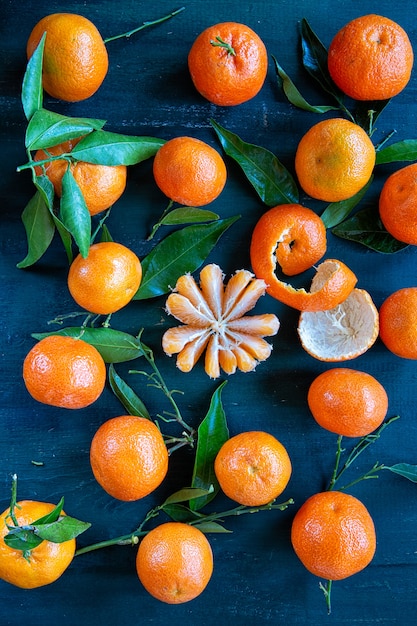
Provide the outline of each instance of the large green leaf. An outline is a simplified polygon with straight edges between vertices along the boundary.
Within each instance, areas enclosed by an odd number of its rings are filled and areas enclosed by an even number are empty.
[[[71,156],[76,159],[96,164],[111,165],[133,165],[143,161],[155,155],[158,150],[166,141],[152,137],[132,136],[124,135],[101,130],[97,130],[89,134],[78,143],[71,152]]]
[[[87,208],[84,197],[71,171],[68,167],[62,179],[62,194],[60,204],[60,219],[64,226],[72,236],[82,256],[86,259],[89,251],[91,235],[91,217]]]
[[[41,109],[43,102],[42,69],[43,61],[43,55],[46,33],[44,33],[37,47],[28,62],[23,80],[21,97],[24,112],[27,120],[29,121],[37,110]]]
[[[22,214],[22,221],[24,225],[26,233],[28,248],[27,256],[16,265],[20,269],[28,267],[40,259],[48,248],[53,238],[55,230],[55,225],[48,208],[40,191],[37,191],[26,206]]]
[[[404,140],[390,145],[377,151],[376,154],[376,165],[402,161],[412,161],[417,160],[417,140],[413,139],[408,140]]]
[[[106,122],[103,120],[88,118],[74,118],[66,116],[41,108],[34,113],[27,127],[25,142],[27,148],[31,150],[35,150],[43,148],[49,148],[68,140],[73,139],[102,128]]]
[[[370,181],[356,194],[349,199],[329,204],[320,216],[326,228],[333,228],[347,218],[352,211],[359,203],[362,199],[371,185],[373,177],[371,177]]]

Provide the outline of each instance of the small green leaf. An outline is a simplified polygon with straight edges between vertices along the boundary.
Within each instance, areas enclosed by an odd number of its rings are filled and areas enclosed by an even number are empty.
[[[112,363],[109,368],[109,383],[112,390],[115,395],[119,400],[127,412],[131,415],[151,419],[147,408],[130,386],[117,374]]]
[[[158,296],[168,293],[175,285],[179,277],[187,272],[191,273],[200,267],[221,236],[240,216],[236,216],[231,218],[219,220],[212,223],[185,227],[171,234],[160,242],[147,256],[142,259],[142,282],[134,298],[136,300],[141,300]]]
[[[362,199],[371,185],[373,177],[371,177],[370,181],[356,194],[349,199],[329,204],[321,215],[321,218],[324,224],[327,229],[333,228],[347,218],[352,211]]]
[[[400,463],[392,466],[383,466],[383,469],[386,469],[401,476],[406,478],[411,481],[417,483],[417,465],[414,465],[406,463]]]
[[[106,224],[103,224],[101,231],[101,235],[100,240],[102,242],[111,242],[114,240],[113,239],[109,230]]]
[[[73,259],[72,242],[72,238],[71,234],[65,226],[57,216],[51,211],[57,231],[59,234],[68,258],[68,263],[71,264]]]
[[[390,145],[377,151],[376,154],[376,164],[378,165],[401,161],[412,161],[417,160],[417,140],[413,139],[408,140],[404,140]]]
[[[359,125],[371,136],[374,130],[374,126],[376,121],[385,108],[390,103],[390,99],[386,100],[372,101],[356,101],[354,115],[356,123]]]
[[[160,220],[160,225],[170,225],[170,226],[204,222],[219,220],[219,215],[211,211],[203,209],[191,207],[181,207],[172,210]]]
[[[26,529],[21,527],[17,527],[12,529],[4,538],[4,541],[7,546],[15,550],[19,550],[25,552],[32,550],[41,544],[43,540],[35,535],[34,531],[31,529]]]
[[[176,492],[167,498],[164,502],[162,506],[165,507],[165,505],[184,502],[197,498],[205,497],[212,493],[213,493],[213,486],[211,485],[207,488],[200,488],[192,487],[184,488]]]
[[[63,496],[53,510],[46,515],[38,519],[32,523],[32,525],[45,524],[49,524],[54,522],[58,520],[62,512],[63,507],[64,503],[64,499]]]
[[[231,531],[227,529],[217,522],[211,521],[202,521],[192,525],[197,528],[202,532],[205,533],[231,533]]]
[[[244,142],[235,134],[223,128],[213,120],[210,121],[226,154],[235,160],[239,165],[263,202],[268,206],[272,207],[284,203],[298,203],[298,190],[294,180],[291,175],[274,154],[264,148]]]
[[[353,216],[336,227],[332,229],[332,233],[339,237],[359,243],[375,251],[388,254],[395,253],[407,247],[407,244],[398,241],[385,231],[379,217],[378,209],[373,208],[361,210]]]
[[[22,89],[22,96],[21,96],[23,108],[26,118],[29,121],[35,113],[42,107],[43,101],[42,71],[44,46],[45,44],[46,32],[44,33],[37,47],[28,62],[23,80]]]
[[[76,159],[96,164],[111,165],[133,165],[143,161],[155,155],[165,141],[156,138],[148,137],[129,136],[101,130],[97,130],[89,134],[85,137],[75,146],[71,152],[71,156]]]
[[[174,503],[170,504],[164,504],[162,507],[165,514],[169,516],[173,520],[179,522],[188,523],[200,519],[201,515],[199,513],[191,511],[188,507],[179,503]]]
[[[26,206],[22,214],[22,220],[26,233],[28,247],[28,251],[26,257],[16,265],[19,269],[26,268],[35,263],[41,258],[48,248],[53,238],[55,230],[55,226],[49,210],[45,203],[44,199],[38,190]]]
[[[190,502],[190,508],[193,510],[199,510],[212,500],[219,491],[219,485],[214,470],[214,461],[220,448],[229,439],[229,433],[225,414],[221,400],[221,393],[227,381],[225,381],[217,388],[212,397],[208,412],[198,428],[197,445],[196,455],[194,464],[192,482],[192,487],[208,490],[212,486],[214,487],[211,492],[204,496],[200,497],[194,497]]]
[[[68,140],[77,138],[81,136],[102,128],[107,121],[90,118],[74,118],[62,115],[42,108],[36,111],[33,115],[27,127],[25,142],[26,147],[30,150],[35,150],[43,148],[49,148]]]
[[[81,254],[85,259],[88,255],[91,235],[91,217],[88,210],[82,192],[68,167],[62,179],[62,193],[60,205],[60,218],[64,226],[71,234]]]
[[[35,186],[41,194],[43,198],[46,205],[51,213],[51,217],[53,217],[53,208],[55,196],[55,193],[53,184],[47,176],[42,174],[38,176],[33,173],[33,182]]]
[[[320,106],[311,105],[306,101],[283,68],[279,64],[276,58],[272,57],[275,63],[278,82],[279,85],[283,91],[290,103],[299,108],[308,112],[322,114],[332,110],[337,110],[338,107],[322,105]]]
[[[75,538],[88,529],[91,525],[90,523],[84,522],[71,517],[64,515],[54,522],[41,524],[37,523],[33,523],[35,535],[39,537],[43,540],[49,541],[55,543],[62,543]]]

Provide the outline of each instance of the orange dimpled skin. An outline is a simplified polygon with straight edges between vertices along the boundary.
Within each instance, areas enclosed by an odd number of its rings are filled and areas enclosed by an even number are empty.
[[[417,359],[417,287],[410,287],[401,289],[391,294],[382,304],[379,311],[379,336],[389,351],[400,357],[408,359]]]
[[[376,548],[376,537],[374,523],[366,507],[356,498],[343,492],[333,491],[328,491],[314,494],[303,504],[294,517],[291,532],[291,541],[296,554],[308,571],[317,576],[330,580],[340,580],[353,575],[364,569],[372,561]]]
[[[81,307],[93,313],[107,315],[115,312],[127,305],[131,300],[139,288],[142,277],[142,268],[139,260],[135,253],[125,246],[115,242],[102,242],[90,246],[88,255],[85,259],[80,253],[75,259],[71,265],[68,276],[68,288],[73,298]]]
[[[191,601],[203,592],[210,580],[213,570],[213,557],[211,547],[205,535],[198,529],[185,523],[175,522],[168,522],[158,526],[149,532],[141,541],[137,554],[136,565],[138,577],[145,588],[152,596],[161,601],[170,604],[179,604]]]
[[[188,58],[188,65],[192,80],[198,92],[209,101],[220,106],[230,106],[242,104],[256,96],[263,86],[266,77],[268,61],[266,48],[259,36],[249,27],[239,23],[231,22],[224,22],[210,27],[203,31],[194,42],[190,50]]]
[[[394,237],[400,241],[413,245],[417,245],[417,164],[414,163],[398,170],[389,176],[382,188],[379,200],[379,212],[381,220],[386,230]]]
[[[226,183],[227,173],[225,164],[219,153],[213,148],[201,140],[191,137],[177,137],[168,141],[159,149],[154,158],[153,173],[156,183],[163,193],[170,199],[183,205],[196,206],[203,206],[215,200],[221,193]]]
[[[413,50],[407,34],[400,25],[388,18],[379,15],[369,14],[355,19],[344,26],[334,37],[329,47],[328,56],[328,67],[330,75],[336,84],[345,94],[357,100],[385,100],[393,97],[403,90],[409,81],[414,59]]]
[[[106,48],[100,33],[91,21],[80,15],[68,13],[54,13],[43,18],[36,24],[29,37],[27,44],[27,58],[31,58],[45,31],[46,35],[43,60],[43,72],[42,77],[44,90],[52,97],[70,102],[77,102],[88,98],[96,92],[102,83],[108,71],[108,56]]]
[[[55,543],[45,540],[30,552],[29,558],[25,558],[24,553],[20,550],[13,549],[6,545],[4,538],[9,531],[8,525],[14,525],[9,517],[10,511],[8,507],[0,517],[0,578],[11,584],[24,589],[32,589],[50,584],[56,581],[70,565],[75,554],[76,540],[72,539],[61,543]],[[19,501],[15,506],[14,513],[19,526],[29,525],[33,522],[49,514],[55,508],[54,504],[32,501]],[[66,515],[62,511],[60,515]]]
[[[368,373],[347,368],[332,368],[322,373],[314,379],[309,388],[307,400],[310,409],[314,418],[320,426],[337,434],[350,437],[362,437],[368,435],[381,425],[386,416],[388,408],[388,398],[384,387],[372,376]]]
[[[250,506],[260,506],[272,501],[282,493],[288,484],[292,470],[290,458],[284,446],[274,437],[268,433],[260,431],[253,431],[238,434],[226,441],[217,454],[214,467],[216,476],[221,488],[226,495],[240,504]]]
[[[97,481],[106,492],[113,497],[123,501],[131,501],[138,500],[148,495],[162,483],[168,471],[168,452],[161,433],[155,424],[147,418],[126,415],[112,418],[100,426],[93,438],[90,450],[90,461],[93,473]]]
[[[40,340],[30,351],[25,358],[23,366],[23,377],[27,389],[34,399],[40,402],[57,407],[73,409],[83,408],[93,403],[102,393],[106,379],[106,368],[103,359],[96,348],[80,339],[76,339],[66,336],[52,335]]]

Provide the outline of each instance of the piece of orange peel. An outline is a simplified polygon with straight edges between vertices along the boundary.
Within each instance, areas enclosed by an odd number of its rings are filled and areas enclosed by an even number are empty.
[[[212,379],[219,378],[221,369],[227,374],[233,374],[238,369],[243,372],[253,371],[259,362],[266,360],[271,353],[272,347],[263,337],[275,335],[279,331],[280,322],[274,314],[265,314],[248,316],[244,315],[255,306],[259,298],[265,294],[266,288],[265,281],[256,278],[249,270],[239,270],[232,276],[227,284],[223,284],[224,276],[220,267],[215,264],[209,264],[200,271],[200,286],[189,273],[178,278],[174,291],[168,297],[166,303],[166,311],[184,324],[167,330],[162,337],[162,347],[167,355],[177,354],[176,366],[183,372],[189,372],[206,349],[204,370]]]

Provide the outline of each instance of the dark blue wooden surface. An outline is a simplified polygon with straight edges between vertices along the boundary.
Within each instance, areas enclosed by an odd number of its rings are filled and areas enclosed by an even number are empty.
[[[297,313],[266,297],[258,309],[278,314],[281,322],[272,357],[252,374],[232,376],[222,395],[231,433],[253,429],[269,430],[286,445],[293,463],[293,476],[284,495],[295,499],[295,505],[284,513],[270,512],[228,520],[232,534],[210,536],[215,558],[214,574],[205,593],[193,602],[172,608],[147,596],[134,573],[135,550],[123,546],[78,557],[58,583],[35,591],[22,591],[0,581],[0,625],[11,626],[29,623],[34,626],[115,624],[222,624],[233,620],[241,624],[377,624],[407,626],[414,624],[417,605],[417,485],[383,471],[379,479],[360,483],[350,491],[366,504],[375,520],[379,546],[372,564],[362,573],[333,585],[333,613],[327,617],[319,582],[297,561],[289,542],[290,524],[295,511],[309,495],[324,488],[333,468],[337,437],[318,428],[306,408],[306,393],[312,378],[328,367],[303,352],[296,335]],[[25,121],[20,102],[26,40],[34,24],[46,14],[64,10],[83,14],[94,22],[105,37],[126,31],[144,20],[154,19],[180,6],[167,0],[151,4],[134,0],[104,1],[3,1],[0,30],[1,236],[0,275],[3,295],[0,322],[1,389],[0,424],[0,501],[2,510],[8,506],[11,473],[19,475],[19,498],[57,501],[64,494],[67,513],[91,522],[93,527],[78,542],[82,545],[132,531],[150,508],[178,488],[190,484],[193,454],[186,451],[173,455],[168,479],[157,492],[142,502],[126,504],[109,498],[94,481],[87,458],[91,437],[102,421],[120,413],[120,406],[109,390],[90,408],[73,412],[37,404],[26,392],[21,375],[22,360],[33,344],[32,332],[49,330],[48,321],[75,308],[66,288],[67,265],[63,249],[57,240],[39,264],[24,272],[15,266],[26,254],[25,236],[19,215],[33,192],[29,175],[14,171],[25,160],[24,143]],[[326,46],[342,24],[361,14],[376,12],[398,21],[407,31],[417,51],[416,10],[413,0],[346,2],[340,0],[260,2],[190,0],[183,13],[166,24],[108,44],[110,67],[105,83],[93,98],[74,105],[46,99],[47,106],[60,113],[107,119],[108,130],[165,138],[189,133],[219,148],[208,119],[212,118],[247,141],[269,148],[292,170],[295,147],[303,133],[320,118],[291,108],[278,90],[271,57],[266,85],[254,100],[238,107],[219,109],[202,100],[192,87],[186,64],[188,50],[196,36],[208,25],[227,20],[244,22],[253,28],[310,100],[321,105],[323,99],[301,71],[299,55],[299,21],[305,16]],[[390,355],[379,340],[369,352],[347,365],[373,373],[385,386],[389,395],[389,415],[402,415],[352,471],[366,471],[373,463],[416,462],[417,428],[416,424],[417,364]],[[144,326],[144,341],[153,348],[168,385],[185,391],[181,404],[186,420],[197,425],[207,411],[209,399],[219,382],[209,381],[199,364],[189,376],[176,371],[174,360],[163,356],[159,342],[167,322],[163,299],[133,303],[112,318],[114,327],[134,333]],[[224,193],[211,207],[223,217],[242,214],[209,257],[228,274],[249,265],[249,236],[264,208],[234,164],[228,161],[229,178]],[[417,285],[415,248],[411,247],[395,255],[380,255],[329,235],[328,256],[342,259],[357,273],[360,287],[369,290],[377,306],[396,288]],[[165,200],[153,184],[149,163],[130,168],[128,189],[113,211],[108,224],[113,237],[143,255],[149,250],[144,240],[165,206]],[[395,128],[397,140],[416,137],[417,108],[416,99],[417,75],[415,71],[406,90],[394,99],[378,121],[375,142]],[[164,397],[131,381],[154,414],[166,408]],[[393,168],[381,167],[368,203],[376,201],[381,182]]]

